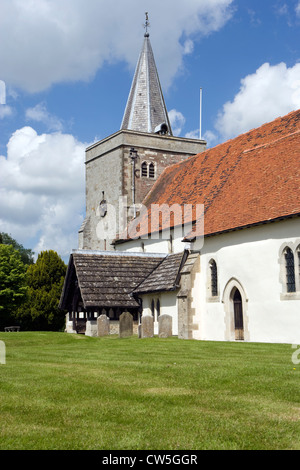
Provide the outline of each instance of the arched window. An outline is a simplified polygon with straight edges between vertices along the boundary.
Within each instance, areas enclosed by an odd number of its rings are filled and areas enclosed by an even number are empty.
[[[294,259],[294,255],[291,249],[287,247],[284,254],[285,258],[286,278],[286,282],[287,292],[296,292],[295,273]]]
[[[150,163],[149,166],[149,178],[154,178],[155,176],[155,168],[153,163]]]
[[[300,245],[297,249],[298,261],[298,273],[299,283],[300,281]]]
[[[211,296],[214,297],[218,296],[218,281],[217,266],[215,260],[211,260],[210,263],[211,281]]]
[[[148,176],[148,166],[146,162],[143,162],[141,166],[141,176],[146,177]]]

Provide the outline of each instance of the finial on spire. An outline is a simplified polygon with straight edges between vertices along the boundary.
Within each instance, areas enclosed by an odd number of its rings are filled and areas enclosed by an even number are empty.
[[[146,19],[145,22],[144,27],[146,31],[144,36],[147,37],[149,37],[148,29],[150,26],[148,14],[148,12],[145,12]]]

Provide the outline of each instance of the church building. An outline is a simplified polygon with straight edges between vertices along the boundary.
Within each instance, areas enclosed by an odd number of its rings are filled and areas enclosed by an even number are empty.
[[[118,320],[122,312],[127,311],[133,316],[136,333],[144,317],[153,317],[154,334],[159,334],[160,317],[167,316],[171,319],[173,335],[183,339],[265,342],[300,344],[300,202],[299,193],[300,171],[300,109],[208,150],[204,140],[173,137],[147,29],[138,62],[120,130],[111,136],[89,147],[86,151],[86,218],[79,231],[79,247],[71,253],[60,304],[60,308],[68,310],[66,331],[97,335],[97,318],[105,314],[110,321],[112,334],[118,332]]]

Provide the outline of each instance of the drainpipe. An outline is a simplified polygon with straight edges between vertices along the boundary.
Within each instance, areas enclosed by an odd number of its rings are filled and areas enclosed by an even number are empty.
[[[137,156],[137,150],[136,150],[133,148],[132,147],[130,151],[130,155],[132,162],[132,196],[133,214],[135,219],[136,217],[135,196],[135,173],[136,169],[135,168]]]

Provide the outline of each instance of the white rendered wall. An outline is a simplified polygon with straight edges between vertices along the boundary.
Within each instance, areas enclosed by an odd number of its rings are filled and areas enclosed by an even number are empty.
[[[201,267],[196,279],[193,291],[193,305],[196,309],[195,319],[199,326],[199,331],[195,331],[195,339],[212,340],[235,340],[229,329],[230,319],[228,292],[228,284],[230,281],[230,289],[235,285],[243,290],[244,302],[243,308],[244,324],[246,324],[245,341],[258,342],[271,342],[300,344],[300,293],[283,295],[284,274],[280,265],[280,255],[286,243],[295,248],[300,244],[300,219],[296,218],[275,223],[267,224],[256,227],[212,237],[205,239],[200,258]],[[212,258],[216,261],[218,268],[218,283],[219,295],[214,300],[209,293],[210,278],[209,262]],[[296,274],[298,270],[298,260],[295,256]],[[197,250],[197,240],[193,246]]]
[[[232,328],[233,314],[230,308],[230,291],[233,286],[238,287],[243,297],[243,309],[245,333],[245,341],[300,344],[300,278],[297,282],[297,292],[293,294],[284,294],[285,273],[280,260],[282,252],[285,246],[289,246],[295,250],[300,244],[300,218],[295,218],[206,238],[195,242],[191,248],[200,252],[200,272],[196,274],[192,295],[192,307],[195,313],[192,321],[200,327],[193,334],[194,339],[224,341],[235,341],[234,332]],[[168,240],[134,240],[117,246],[117,250],[128,251],[142,251],[141,242],[144,242],[143,251],[151,253],[169,253],[170,244]],[[161,313],[165,313],[164,308],[172,315],[174,334],[178,332],[177,315],[177,304],[176,293],[161,294]],[[216,261],[218,269],[218,296],[214,299],[209,293],[210,277],[209,262],[212,258]],[[173,252],[178,252],[183,250],[185,246],[181,237],[173,239]],[[150,308],[152,295],[143,296],[144,308]],[[298,259],[295,251],[295,266],[297,274]],[[172,308],[176,305],[176,311]]]
[[[178,231],[171,230],[157,234],[149,235],[149,238],[135,239],[120,243],[115,245],[116,251],[143,252],[148,253],[166,253],[164,254],[178,253],[184,251],[187,244],[183,242],[183,234],[181,229]]]
[[[177,301],[176,292],[159,292],[161,293],[145,294],[140,296],[143,301],[143,315],[151,315],[151,303],[153,298],[155,303],[154,324],[154,334],[157,335],[158,333],[158,320],[157,316],[156,303],[158,298],[160,302],[160,315],[166,314],[172,316],[172,335],[177,337],[178,333],[178,318]]]

